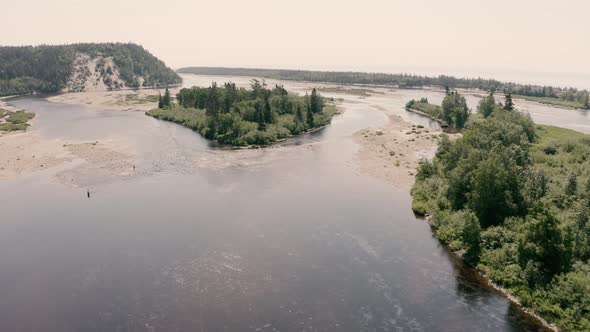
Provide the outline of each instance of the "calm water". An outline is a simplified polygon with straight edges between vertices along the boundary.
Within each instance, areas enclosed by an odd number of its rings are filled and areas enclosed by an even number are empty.
[[[539,329],[504,298],[485,286],[433,238],[428,225],[411,214],[409,193],[358,173],[351,134],[362,128],[385,125],[388,114],[396,114],[426,125],[435,125],[400,108],[408,99],[418,97],[425,92],[400,91],[364,99],[344,95],[346,112],[334,120],[325,130],[290,141],[286,145],[313,143],[309,148],[278,147],[265,152],[281,156],[253,167],[235,166],[218,170],[189,167],[191,161],[233,152],[215,148],[194,132],[171,123],[162,122],[135,112],[110,112],[48,103],[42,99],[22,98],[12,103],[40,114],[34,128],[42,137],[84,141],[114,139],[133,147],[139,175],[126,179],[85,178],[83,184],[93,191],[91,199],[86,199],[86,189],[59,184],[54,178],[55,168],[0,183],[0,331],[449,331],[522,331]],[[208,83],[211,77],[186,77],[186,85]],[[304,83],[286,83],[288,87],[301,91],[307,88]],[[428,92],[433,99],[438,93]]]

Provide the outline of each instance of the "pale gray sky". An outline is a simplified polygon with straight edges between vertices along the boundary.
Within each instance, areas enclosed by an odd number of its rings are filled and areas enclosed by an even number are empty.
[[[199,1],[179,0],[156,1],[144,0],[0,0],[4,14],[1,20],[0,44],[7,45],[70,43],[74,42],[131,41],[141,44],[174,68],[185,66],[228,66],[404,72],[445,73],[474,76],[483,75],[506,79],[552,82],[590,87],[590,0],[500,0],[490,1],[468,0],[367,0],[359,1],[337,0],[252,0]]]

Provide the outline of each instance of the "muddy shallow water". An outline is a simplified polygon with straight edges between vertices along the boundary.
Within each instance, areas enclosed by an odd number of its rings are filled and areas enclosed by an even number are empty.
[[[407,100],[425,95],[437,99],[438,91],[400,90],[365,98],[350,95],[326,94],[344,98],[344,111],[324,130],[286,142],[283,146],[258,151],[242,159],[226,149],[219,149],[188,129],[148,117],[139,112],[104,111],[50,103],[42,99],[24,98],[12,101],[14,105],[40,114],[33,130],[47,138],[86,141],[111,139],[126,145],[132,153],[136,174],[122,178],[84,176],[79,186],[63,185],[54,174],[77,165],[73,163],[0,182],[0,295],[0,329],[8,331],[223,331],[531,331],[539,328],[503,297],[486,286],[434,239],[427,223],[411,214],[409,192],[359,173],[355,158],[357,147],[351,135],[362,128],[383,126],[390,113],[429,127],[437,124],[401,109]],[[185,85],[208,84],[213,77],[186,76]],[[300,92],[309,89],[309,84],[288,82],[284,85]],[[236,82],[247,85],[248,79],[232,78]]]

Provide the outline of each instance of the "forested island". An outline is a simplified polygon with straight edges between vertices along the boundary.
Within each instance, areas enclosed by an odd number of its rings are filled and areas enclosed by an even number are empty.
[[[123,88],[160,87],[181,83],[181,78],[160,60],[138,45],[130,43],[105,43],[99,44],[87,43],[69,45],[47,46],[0,47],[0,96],[40,93],[76,92],[94,89],[116,90]]]
[[[288,80],[345,84],[382,85],[404,88],[418,88],[433,86],[442,88],[447,87],[453,89],[477,89],[490,92],[509,92],[515,97],[543,103],[572,108],[590,109],[589,91],[572,88],[556,87],[514,83],[482,78],[460,78],[444,75],[434,77],[406,74],[373,73],[353,72],[318,71],[273,69],[234,68],[212,67],[188,67],[179,69],[178,73],[209,75],[219,75],[250,76],[282,80]]]
[[[443,137],[434,160],[420,163],[412,191],[414,212],[428,214],[436,236],[492,280],[518,297],[523,305],[532,309],[565,331],[590,331],[590,221],[590,136],[573,131],[550,126],[537,125],[528,117],[496,103],[493,94],[481,100],[478,109],[479,116],[469,120],[462,137],[453,141]]]
[[[277,85],[270,90],[263,81],[253,80],[250,89],[239,88],[233,83],[225,83],[221,88],[215,83],[206,88],[196,87],[182,89],[176,96],[177,103],[173,102],[168,89],[160,99],[158,108],[145,113],[159,119],[175,122],[197,131],[205,137],[223,144],[238,146],[259,145],[268,145],[279,140],[324,126],[330,123],[331,119],[336,113],[336,106],[324,98],[314,89],[310,95],[300,96],[288,92],[284,87]]]

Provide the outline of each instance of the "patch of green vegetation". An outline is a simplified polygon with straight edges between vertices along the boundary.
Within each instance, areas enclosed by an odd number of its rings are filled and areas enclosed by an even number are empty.
[[[494,281],[518,296],[524,306],[532,308],[549,321],[568,331],[590,331],[590,221],[590,136],[565,129],[549,126],[537,126],[525,115],[496,108],[490,115],[470,124],[459,139],[452,142],[443,137],[434,160],[421,162],[413,189],[413,207],[416,212],[430,215],[435,235],[454,250],[463,254],[464,260],[481,270]]]
[[[27,129],[28,126],[29,128],[29,124],[25,123],[16,123],[18,124],[12,123],[2,123],[4,124],[0,124],[0,131],[22,131]]]
[[[205,137],[224,144],[239,146],[258,145],[268,145],[279,140],[327,125],[336,113],[336,106],[328,103],[314,89],[311,95],[301,96],[290,94],[280,85],[272,89],[267,89],[265,84],[254,79],[250,90],[238,88],[232,83],[226,83],[222,89],[215,84],[208,88],[200,88],[182,89],[176,96],[178,104],[172,103],[168,90],[159,100],[159,108],[147,112],[146,114],[160,119],[178,123],[197,131]]]
[[[19,124],[26,123],[33,118],[34,118],[35,114],[30,112],[18,111],[17,112],[11,113],[7,116],[7,121],[14,124]]]
[[[136,105],[141,104],[154,103],[158,101],[158,95],[154,95],[140,96],[137,94],[126,94],[122,99],[115,102],[115,105],[124,106]]]
[[[579,109],[588,109],[588,106],[583,103],[582,101],[561,99],[554,97],[539,97],[531,96],[515,95],[515,98],[521,99],[534,102],[562,107],[568,108]]]
[[[25,130],[29,125],[27,122],[35,116],[35,113],[27,112],[22,111],[12,112],[2,109],[0,109],[0,119],[5,120],[5,123],[0,124],[0,131],[12,131]]]
[[[406,105],[406,109],[414,109],[421,112],[426,114],[431,117],[435,119],[442,119],[443,112],[441,106],[429,103],[426,97],[419,100],[420,101],[410,100]]]
[[[326,93],[337,93],[354,95],[364,97],[368,97],[374,94],[384,94],[381,92],[369,89],[359,88],[355,88],[333,87],[320,87],[322,88],[317,88],[318,91]]]

